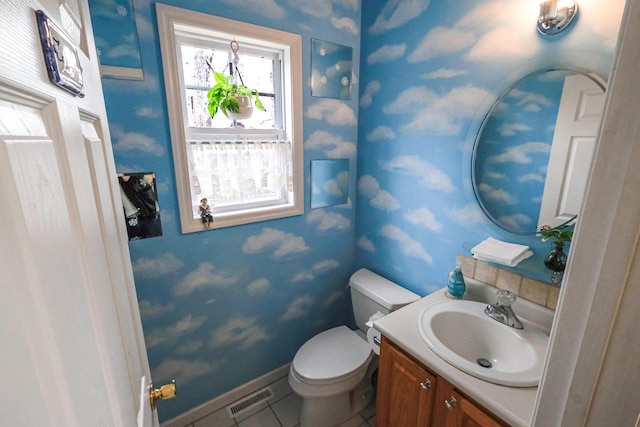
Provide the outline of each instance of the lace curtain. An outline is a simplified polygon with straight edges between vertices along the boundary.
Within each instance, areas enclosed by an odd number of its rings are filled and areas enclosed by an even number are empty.
[[[292,191],[291,141],[212,141],[210,142],[190,142],[187,149],[190,175],[191,196],[194,209],[194,218],[197,217],[197,208],[202,198],[207,198],[210,206],[216,211],[229,207],[237,208],[241,204],[247,204],[247,207],[278,203],[287,199],[287,192]]]

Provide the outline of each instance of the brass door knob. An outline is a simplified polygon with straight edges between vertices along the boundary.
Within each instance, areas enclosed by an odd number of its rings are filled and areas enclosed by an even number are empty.
[[[154,389],[152,384],[150,384],[150,390],[149,394],[150,402],[152,410],[156,410],[156,403],[158,399],[166,400],[168,399],[175,398],[177,393],[175,380],[172,380],[172,382],[168,384],[163,385],[158,389]]]

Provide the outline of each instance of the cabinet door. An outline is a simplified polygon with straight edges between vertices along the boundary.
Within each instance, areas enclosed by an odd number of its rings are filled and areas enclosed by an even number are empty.
[[[378,381],[376,423],[378,427],[427,427],[432,425],[431,418],[436,386],[436,377],[415,361],[403,353],[389,341],[383,337],[381,348]]]
[[[434,426],[453,427],[505,427],[505,425],[496,419],[482,408],[458,392],[447,382],[440,378],[436,398],[436,406],[434,412]]]

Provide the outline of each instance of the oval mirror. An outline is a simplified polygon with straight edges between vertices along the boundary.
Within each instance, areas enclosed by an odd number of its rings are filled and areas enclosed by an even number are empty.
[[[605,84],[600,77],[569,69],[554,69],[533,73],[520,80],[495,103],[483,121],[475,141],[472,159],[472,181],[475,195],[483,211],[494,223],[507,231],[518,234],[534,234],[544,225],[555,227],[572,221],[579,213],[595,149],[596,138],[604,105]]]

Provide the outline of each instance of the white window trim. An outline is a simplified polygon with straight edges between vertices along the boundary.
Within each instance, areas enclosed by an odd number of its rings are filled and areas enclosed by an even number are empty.
[[[290,65],[283,70],[285,81],[289,81],[291,90],[284,89],[286,99],[284,116],[287,138],[292,141],[293,192],[290,203],[266,208],[247,209],[229,214],[216,215],[212,228],[220,228],[304,214],[304,170],[302,95],[302,57],[301,36],[277,30],[240,22],[157,3],[156,7],[171,137],[181,228],[183,233],[190,233],[204,230],[200,218],[194,218],[192,209],[186,152],[186,139],[182,109],[182,96],[179,81],[178,61],[176,46],[176,30],[188,27],[196,27],[202,30],[202,34],[215,34],[216,30],[220,32],[234,34],[239,44],[248,39],[270,40],[277,47],[285,46],[285,62]]]

